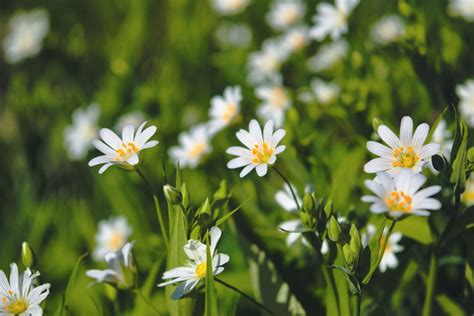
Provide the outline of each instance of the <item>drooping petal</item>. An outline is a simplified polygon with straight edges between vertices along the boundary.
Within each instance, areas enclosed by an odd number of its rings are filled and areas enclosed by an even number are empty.
[[[107,163],[103,165],[99,170],[99,174],[101,174],[105,172],[109,167],[113,165],[113,163]]]
[[[110,157],[106,155],[102,155],[94,158],[90,160],[88,164],[89,166],[93,166],[110,162]]]
[[[255,168],[255,165],[254,164],[250,164],[243,168],[243,169],[240,174],[241,179],[242,178],[244,177],[249,173]]]
[[[259,176],[262,177],[265,175],[266,175],[268,168],[267,164],[261,164],[256,167],[256,171]]]

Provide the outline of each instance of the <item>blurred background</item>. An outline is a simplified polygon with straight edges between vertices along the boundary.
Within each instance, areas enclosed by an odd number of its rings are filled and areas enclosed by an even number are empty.
[[[182,173],[191,195],[191,204],[198,206],[218,188],[221,180],[226,179],[231,190],[233,207],[252,197],[229,224],[219,251],[230,254],[231,260],[222,278],[284,312],[304,307],[308,312],[320,309],[324,300],[324,287],[315,267],[315,260],[301,244],[288,248],[285,242],[286,235],[277,229],[278,224],[293,217],[274,200],[275,192],[282,188],[282,181],[271,171],[264,179],[252,174],[241,180],[237,171],[226,169],[226,148],[239,144],[234,133],[240,128],[247,128],[260,102],[249,79],[249,55],[261,49],[265,39],[282,37],[284,32],[271,28],[266,17],[275,1],[253,0],[231,15],[218,10],[215,3],[205,0],[163,0],[43,1],[18,0],[0,2],[0,38],[3,42],[0,64],[0,236],[0,268],[6,272],[11,261],[20,263],[21,241],[28,241],[37,254],[41,280],[53,284],[46,306],[46,316],[55,310],[76,260],[83,253],[93,254],[96,244],[97,223],[112,216],[125,216],[132,230],[141,283],[147,282],[152,301],[165,313],[164,291],[155,287],[160,280],[164,252],[151,196],[137,174],[113,167],[101,176],[86,163],[99,153],[89,145],[101,126],[120,131],[125,122],[147,121],[158,128],[156,136],[160,145],[144,152],[141,168],[157,189],[164,184],[163,163],[172,179],[175,163],[168,155],[168,148],[178,145],[178,134],[208,120],[211,97],[222,94],[226,87],[240,85],[242,92],[241,113],[234,123],[211,138],[212,152],[202,158],[196,168],[185,168]],[[331,197],[336,211],[361,227],[374,220],[360,197],[365,193],[363,165],[370,158],[364,144],[373,135],[372,120],[378,118],[397,129],[401,116],[412,115],[416,124],[427,122],[431,125],[444,108],[460,103],[455,88],[474,76],[474,61],[472,54],[474,35],[472,22],[449,9],[449,1],[389,1],[363,0],[352,12],[340,57],[330,63],[317,53],[332,42],[309,40],[297,51],[286,57],[279,71],[293,105],[285,112],[286,150],[277,163],[302,193],[308,184],[320,196]],[[373,315],[419,314],[424,293],[422,282],[425,244],[429,244],[426,219],[396,228],[407,236],[402,242],[406,250],[399,255],[400,266],[379,276],[377,283],[386,286],[381,292],[369,287],[365,304],[377,302]],[[69,315],[122,314],[144,315],[150,313],[142,303],[133,304],[133,296],[118,292],[121,299],[113,303],[109,291],[102,285],[89,286],[84,270],[105,266],[89,255],[80,267],[79,278],[70,297]],[[468,241],[471,233],[454,245],[439,273],[440,291],[451,302],[463,307],[463,270],[456,269],[460,255],[474,260]],[[258,314],[256,309],[224,288],[218,287],[221,313]],[[22,22],[12,22],[17,15],[33,14],[25,19],[35,20],[35,33],[22,41],[16,49],[12,33]],[[374,28],[382,17],[397,15],[395,37],[387,39]],[[300,24],[310,28],[318,1],[303,1],[304,10]],[[316,79],[337,84],[338,88],[327,101],[314,87]],[[273,282],[289,287],[279,294],[270,292]],[[445,117],[447,132],[448,139],[454,118],[449,112]],[[428,171],[431,183],[440,183],[439,177]],[[21,55],[22,45],[32,50]]]

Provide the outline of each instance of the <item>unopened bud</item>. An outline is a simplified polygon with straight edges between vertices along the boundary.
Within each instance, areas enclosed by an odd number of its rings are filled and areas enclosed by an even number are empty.
[[[34,268],[35,264],[35,255],[33,251],[27,242],[24,242],[22,243],[21,254],[23,265],[27,268]]]
[[[337,243],[340,240],[341,228],[339,224],[334,216],[333,216],[330,218],[328,231],[328,236],[330,240]]]
[[[379,127],[382,125],[384,125],[383,121],[378,118],[374,118],[372,122],[372,126],[375,132],[377,132]]]
[[[206,198],[206,199],[202,205],[201,205],[196,214],[197,214],[199,221],[202,225],[207,227],[208,226],[212,223],[212,219],[211,208],[210,204],[209,199]]]
[[[331,217],[332,213],[333,213],[333,209],[332,202],[331,200],[328,200],[325,205],[324,207],[324,211],[327,218]]]
[[[351,236],[350,242],[350,246],[352,251],[357,255],[361,249],[362,247],[361,238],[360,234],[358,230],[354,224],[352,224],[350,230],[350,238]]]
[[[315,205],[315,202],[313,198],[310,193],[305,193],[303,197],[303,210],[310,213],[314,209]]]
[[[164,185],[163,190],[165,197],[170,204],[175,205],[179,205],[182,201],[182,194],[177,189],[172,186],[167,184],[168,185]]]
[[[352,268],[356,260],[356,257],[348,244],[345,244],[342,248],[344,258],[347,264]]]

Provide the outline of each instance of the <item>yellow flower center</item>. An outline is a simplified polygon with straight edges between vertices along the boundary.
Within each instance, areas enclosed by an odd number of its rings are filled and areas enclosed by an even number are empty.
[[[228,103],[225,110],[222,114],[222,119],[227,122],[230,122],[234,116],[236,112],[237,108],[235,104],[233,103]]]
[[[412,198],[404,193],[400,191],[393,191],[389,196],[385,197],[385,202],[390,211],[395,211],[407,213],[410,213],[413,209],[411,204],[412,200]]]
[[[252,152],[253,157],[252,161],[254,164],[263,163],[261,164],[267,163],[270,159],[274,151],[274,150],[267,145],[267,143],[263,143],[262,147],[257,144],[254,145],[254,147],[251,152]]]
[[[461,199],[462,197],[463,202],[469,206],[473,204],[474,204],[474,191],[470,191],[466,190],[462,195]]]
[[[404,147],[396,148],[395,148],[393,152],[393,157],[397,160],[392,163],[393,168],[394,167],[412,168],[420,159],[419,156],[415,154],[413,147],[410,146],[405,149]]]
[[[2,300],[4,304],[4,310],[12,314],[20,314],[24,312],[28,309],[28,303],[26,300],[22,299],[17,299],[13,298],[13,299],[9,301],[7,297],[3,297]]]
[[[122,143],[120,148],[119,148],[115,150],[119,157],[116,157],[115,160],[118,161],[125,161],[129,159],[132,155],[136,154],[139,150],[134,143],[127,143],[129,144]]]
[[[124,242],[124,236],[120,233],[116,232],[111,235],[108,241],[108,246],[110,250],[114,251],[118,251],[122,246]]]
[[[197,143],[192,146],[188,153],[188,157],[191,159],[197,158],[205,151],[207,146],[203,143]]]
[[[206,273],[207,267],[206,262],[202,262],[196,267],[196,271],[195,272],[197,276],[197,277],[201,279],[206,277]]]

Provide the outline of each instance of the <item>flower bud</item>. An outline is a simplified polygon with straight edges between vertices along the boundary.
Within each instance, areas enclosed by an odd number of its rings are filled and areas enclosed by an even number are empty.
[[[350,246],[347,244],[345,244],[342,248],[344,258],[346,262],[351,268],[352,269],[356,260],[356,257],[352,251]]]
[[[350,235],[351,239],[350,240],[350,247],[353,253],[354,253],[357,257],[362,247],[361,238],[360,234],[358,230],[354,224],[352,224],[350,230]]]
[[[378,118],[374,118],[372,122],[372,126],[375,132],[377,132],[379,127],[382,125],[384,125],[383,121]]]
[[[36,260],[35,255],[33,251],[27,242],[24,242],[22,243],[21,254],[23,265],[27,268],[34,268]]]
[[[206,227],[212,224],[212,216],[210,203],[208,198],[204,202],[197,211],[196,215],[198,216],[198,219],[201,224],[205,227]]]
[[[314,202],[312,195],[306,192],[303,197],[303,210],[310,213],[314,209],[315,205],[315,200]]]
[[[332,200],[328,200],[325,205],[324,208],[324,212],[326,216],[326,218],[330,218],[333,212]]]
[[[182,201],[182,194],[177,189],[172,186],[168,184],[163,186],[163,190],[165,197],[170,204],[175,205],[179,205]]]
[[[333,216],[330,218],[328,231],[328,236],[330,240],[336,243],[338,243],[340,239],[341,229],[340,225],[339,224],[334,216]]]

